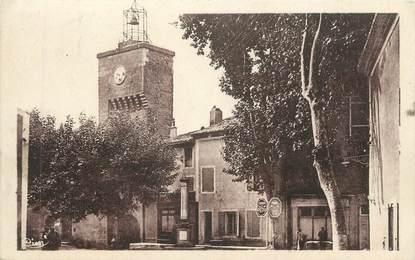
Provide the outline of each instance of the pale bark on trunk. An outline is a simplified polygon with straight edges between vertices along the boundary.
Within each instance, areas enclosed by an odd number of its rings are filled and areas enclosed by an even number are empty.
[[[320,185],[326,197],[329,207],[331,215],[333,238],[333,250],[343,250],[347,249],[347,237],[346,224],[343,206],[342,203],[341,192],[337,183],[335,174],[329,152],[330,151],[326,150],[327,152],[323,158],[319,157],[319,155],[315,156],[313,164],[317,172]],[[312,104],[310,104],[313,128],[317,129],[313,133],[315,147],[326,147],[324,149],[329,149],[328,144],[327,136],[322,125],[326,125],[326,117],[323,112],[318,109]]]
[[[314,146],[314,166],[317,172],[321,188],[325,195],[330,209],[332,225],[333,250],[343,250],[347,249],[347,236],[344,211],[341,196],[341,192],[337,183],[332,160],[330,153],[330,146],[327,132],[328,128],[327,115],[318,99],[319,97],[315,95],[317,87],[320,87],[316,83],[314,70],[317,57],[317,53],[320,49],[318,45],[322,20],[322,14],[319,15],[317,28],[314,32],[314,35],[308,35],[309,32],[307,14],[306,18],[301,51],[301,69],[302,91],[303,96],[308,102],[310,107]],[[312,42],[310,47],[310,42],[306,42],[311,38]]]

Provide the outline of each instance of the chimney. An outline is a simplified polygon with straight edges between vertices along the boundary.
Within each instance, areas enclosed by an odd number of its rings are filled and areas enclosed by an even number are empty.
[[[170,140],[174,140],[177,136],[177,127],[175,125],[175,121],[173,118],[172,121],[170,129]]]
[[[220,123],[222,120],[222,111],[218,108],[215,107],[217,106],[213,106],[212,110],[210,112],[210,126]]]

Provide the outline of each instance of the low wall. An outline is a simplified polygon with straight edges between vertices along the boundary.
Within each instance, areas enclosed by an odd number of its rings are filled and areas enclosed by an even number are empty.
[[[74,242],[77,247],[92,248],[97,248],[99,249],[108,247],[107,232],[107,217],[98,218],[97,216],[93,215],[89,215],[84,219],[79,222],[72,225],[72,235]]]

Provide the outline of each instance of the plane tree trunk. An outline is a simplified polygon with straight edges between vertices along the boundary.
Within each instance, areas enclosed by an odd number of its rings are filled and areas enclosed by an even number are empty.
[[[306,15],[301,52],[301,67],[302,95],[308,101],[310,108],[314,145],[313,155],[314,157],[313,164],[317,172],[320,185],[326,197],[330,209],[332,225],[333,250],[343,250],[348,249],[344,210],[342,203],[342,195],[337,182],[333,164],[333,156],[329,139],[328,134],[329,125],[327,112],[325,109],[324,103],[319,96],[321,81],[317,80],[316,70],[317,60],[320,57],[321,45],[320,33],[322,21],[322,14],[320,14],[317,19],[316,15]],[[313,30],[310,25],[309,18],[315,18],[317,27]]]

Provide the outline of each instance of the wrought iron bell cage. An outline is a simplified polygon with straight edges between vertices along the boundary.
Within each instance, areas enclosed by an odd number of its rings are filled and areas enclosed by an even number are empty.
[[[130,40],[142,42],[149,42],[147,31],[147,11],[142,7],[137,7],[136,0],[134,1],[130,8],[123,11],[123,41],[130,41]]]

